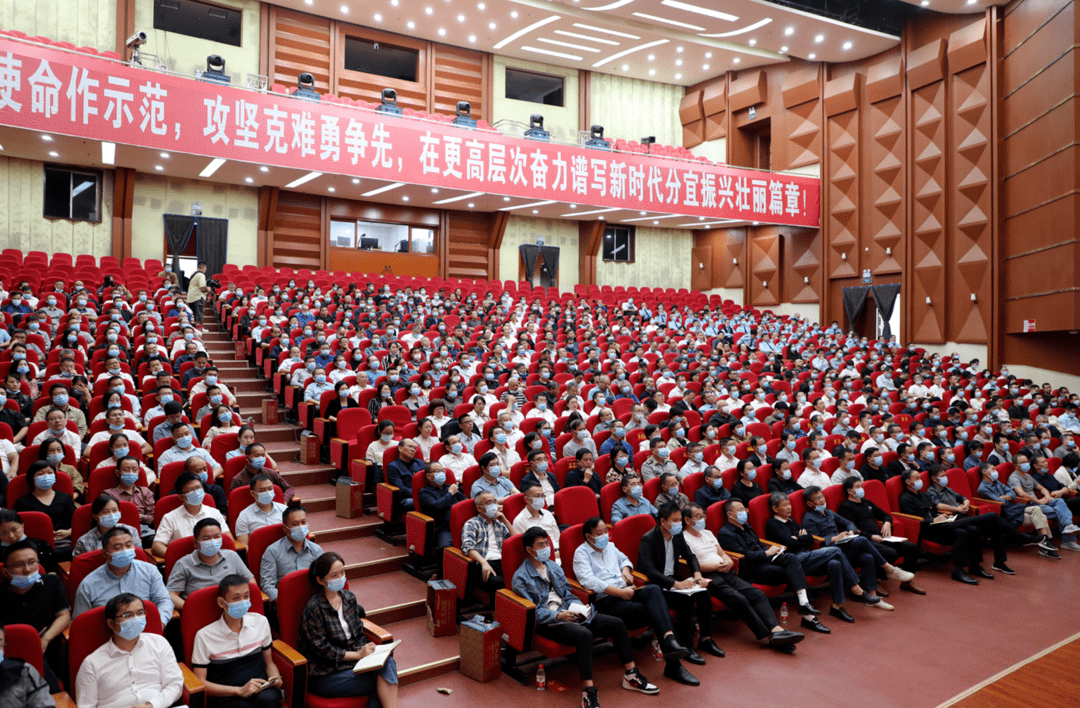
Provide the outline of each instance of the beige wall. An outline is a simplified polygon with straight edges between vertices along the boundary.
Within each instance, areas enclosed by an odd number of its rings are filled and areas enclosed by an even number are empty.
[[[683,230],[637,227],[635,239],[635,263],[606,263],[598,257],[597,266],[597,285],[672,288],[690,288],[691,278],[691,250],[693,246],[693,236],[691,231]]]
[[[578,74],[576,70],[499,56],[495,55],[492,104],[492,122],[508,119],[527,124],[532,113],[544,116],[544,128],[550,132],[553,139],[576,144],[578,125]],[[563,94],[564,98],[564,107],[558,107],[505,98],[505,70],[508,65],[512,67],[545,74],[562,76],[564,80]]]
[[[537,235],[543,235],[547,246],[560,247],[559,272],[559,291],[570,291],[579,281],[578,225],[576,221],[553,219],[536,219],[511,215],[508,221],[499,253],[500,277],[502,281],[518,279],[521,260],[519,246],[523,244],[535,244]]]
[[[715,163],[726,163],[726,138],[707,141],[690,148],[691,153],[699,157],[704,157]]]
[[[655,136],[658,144],[677,146],[682,146],[682,128],[679,116],[679,106],[685,92],[684,87],[594,72],[590,76],[590,123],[604,125],[606,138],[618,138],[638,141],[641,137]]]
[[[257,263],[257,234],[258,198],[256,189],[215,183],[139,173],[135,183],[132,231],[133,235],[132,256],[141,259],[152,258],[162,260],[164,256],[164,231],[162,214],[190,214],[192,202],[201,202],[203,216],[229,219],[227,262],[239,266]]]
[[[88,46],[101,51],[114,51],[116,47],[116,0],[4,0],[0,5],[0,28],[25,32],[30,36],[43,36],[53,40],[70,42],[78,47]]]
[[[18,249],[24,251],[43,251],[51,255],[60,252],[76,255],[89,254],[98,257],[111,254],[112,236],[113,172],[103,172],[101,201],[102,219],[97,223],[59,219],[47,219],[42,216],[44,204],[44,178],[43,163],[12,158],[0,157],[0,247]]]
[[[144,50],[162,58],[171,70],[192,75],[196,69],[202,70],[206,69],[206,57],[211,54],[218,54],[226,60],[225,73],[231,77],[234,85],[245,85],[245,74],[259,74],[260,5],[256,0],[213,0],[217,4],[242,10],[242,31],[240,47],[216,43],[188,36],[154,29],[153,16],[154,0],[136,0],[135,13],[135,27],[146,32],[149,38]]]

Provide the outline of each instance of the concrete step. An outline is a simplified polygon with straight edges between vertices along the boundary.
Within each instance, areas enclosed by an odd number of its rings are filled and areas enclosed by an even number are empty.
[[[426,623],[426,585],[408,574],[399,572],[349,580],[349,588],[357,597],[359,602],[365,609],[367,619],[381,626],[385,627],[390,624],[424,616]]]
[[[403,686],[457,671],[459,667],[460,637],[456,634],[442,637],[432,637],[427,630],[426,611],[423,616],[383,625],[384,629],[393,633],[394,639],[403,641],[394,651],[394,655],[398,670],[399,682]]]
[[[293,461],[294,457],[290,457],[286,460],[275,458],[279,471],[286,480],[293,486],[324,485],[327,490],[332,489],[327,484],[331,476],[336,476],[336,469],[328,465],[304,465]]]
[[[316,542],[327,552],[332,551],[339,553],[346,562],[346,575],[350,581],[354,578],[365,578],[400,571],[404,562],[408,557],[408,552],[403,545],[391,546],[373,535],[340,540],[329,540],[324,543],[324,539],[316,538]],[[374,517],[361,517],[368,520]],[[335,517],[335,521],[344,521]],[[309,515],[309,525],[311,522],[311,515]]]
[[[254,369],[249,368],[242,370],[229,371],[222,377],[224,381],[234,393],[246,392],[255,392],[263,394],[269,394],[265,391],[268,381],[254,377]]]
[[[297,433],[293,427],[283,423],[272,425],[265,425],[257,422],[261,420],[261,414],[255,416],[258,440],[265,444],[283,442],[295,443]]]
[[[237,360],[229,358],[225,358],[215,362],[216,366],[227,376],[232,375],[236,371],[238,376],[240,372],[248,370],[253,372],[257,370],[253,367],[245,360]]]
[[[233,392],[238,404],[241,409],[248,409],[257,412],[261,419],[261,411],[262,401],[266,399],[272,399],[276,400],[272,393],[261,390],[259,391],[239,391]],[[254,412],[250,415],[256,415]],[[240,415],[244,416],[244,412]]]
[[[334,488],[327,484],[317,483],[295,487],[296,493],[308,513],[323,512],[335,512],[335,499]]]

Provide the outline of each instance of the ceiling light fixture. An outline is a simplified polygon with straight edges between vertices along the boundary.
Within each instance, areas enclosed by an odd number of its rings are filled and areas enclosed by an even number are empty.
[[[353,184],[358,184],[360,183],[360,179],[358,178],[353,178],[352,181]]]
[[[711,59],[713,55],[712,52],[706,52],[705,54],[705,58],[710,59]]]
[[[382,15],[378,13],[377,12],[374,16],[374,20],[377,22],[381,22],[382,20]]]
[[[415,23],[411,20],[407,22],[407,25],[408,29],[414,29],[415,27]]]
[[[739,64],[741,61],[742,60],[738,57],[736,57],[733,59],[733,63],[735,64]]]
[[[682,76],[681,73],[676,73],[675,76],[675,80],[681,80]]]
[[[268,172],[269,171],[269,167],[265,166],[261,166],[260,169],[260,171],[264,172]]]
[[[811,53],[808,55],[808,59],[813,60],[816,58],[816,54],[815,53]]]
[[[500,211],[510,211],[527,208],[533,208],[535,213],[536,208],[556,203],[556,200],[546,200],[544,201],[534,202],[500,208]],[[576,208],[576,205],[571,205],[571,208]]]
[[[486,9],[486,7],[485,3],[482,2],[478,3],[477,8],[482,11]]]
[[[784,32],[785,36],[789,36],[793,35],[795,30],[794,27],[788,26],[790,27],[785,28]]]
[[[331,186],[329,187],[328,188],[328,192],[330,192],[332,193],[336,191],[335,187]]]
[[[369,191],[360,195],[363,197],[369,197],[384,193],[403,186],[404,186],[404,183],[392,183]]]
[[[349,12],[349,8],[345,5],[342,5],[340,9],[343,14],[347,14]]]
[[[843,50],[849,50],[852,48],[853,44],[851,41],[846,41],[842,46]]]
[[[429,15],[430,17],[433,13],[433,8],[429,7],[425,7],[425,14]]]
[[[650,76],[654,76],[656,74],[656,70],[654,69],[650,69],[648,73],[649,73]]]
[[[678,59],[675,61],[675,65],[677,66],[681,66],[683,63],[684,62],[680,59]]]
[[[50,142],[53,140],[52,136],[44,134],[41,137],[42,140],[46,142]]]
[[[446,31],[445,28],[439,28],[438,30],[438,34],[441,36],[445,36],[446,35]]]
[[[406,195],[401,197],[403,202],[407,202],[409,201],[409,197]]]
[[[738,21],[738,17],[727,13],[695,5],[677,0],[662,0],[662,5],[689,12],[717,19],[733,22]]]
[[[606,11],[619,8],[632,3],[635,0],[615,0],[615,2],[610,3],[607,5],[597,7],[583,8],[582,9],[594,12]]]
[[[116,144],[112,142],[103,142],[101,143],[102,155],[102,160],[103,164],[114,165],[115,163],[115,158]]]
[[[708,71],[710,67],[710,65],[708,64],[703,64],[702,70]]]
[[[755,46],[756,44],[756,39],[751,38],[748,42],[749,46]]]
[[[486,195],[484,192],[474,192],[463,195],[452,197],[434,202],[433,204],[438,205],[448,204],[473,198]]]
[[[582,57],[570,54],[535,47],[523,46],[520,48],[525,51],[577,61],[581,61]]]
[[[593,64],[592,68],[598,68],[605,64],[633,53],[661,45],[666,44],[670,41],[666,39],[661,39],[619,52]]]
[[[537,209],[533,209],[532,212],[534,214],[538,214],[538,210]]]
[[[594,26],[580,23],[574,23],[574,27],[603,33],[635,40],[641,39],[640,36]],[[510,14],[514,17],[514,12]]]
[[[475,204],[470,202],[467,206],[467,207],[471,209],[475,207]]]
[[[559,15],[552,15],[528,26],[510,35],[493,46],[494,49],[500,49],[510,43],[534,30],[561,19]]]
[[[460,23],[464,23],[466,18],[463,14],[459,14],[457,17],[457,21]]]
[[[322,176],[323,172],[310,172],[285,185],[288,188],[294,188],[304,184]]]
[[[614,46],[619,46],[619,42],[601,38],[594,37],[564,30],[554,30],[554,34],[571,37]]]
[[[563,217],[594,215],[623,210],[622,208],[607,208],[584,212],[575,212],[560,215]]]
[[[250,177],[246,177],[245,180],[246,183],[253,183],[254,179]]]
[[[600,49],[593,47],[589,47],[547,38],[538,38],[537,41],[550,44],[593,53],[599,53]]]
[[[740,29],[722,33],[708,34],[699,35],[707,38],[725,38],[747,33],[771,23],[773,19],[769,18],[766,18],[757,22]]]
[[[200,172],[199,176],[202,177],[207,178],[213,175],[220,167],[226,163],[226,159],[222,158],[215,158]]]
[[[497,26],[495,22],[489,22],[489,24],[488,26],[490,30],[495,30]]]
[[[517,11],[515,10],[510,13],[511,18],[513,19],[517,19],[518,17],[519,16]]]
[[[468,37],[470,43],[475,43],[476,41],[476,36],[474,35],[470,35],[469,38]]]
[[[823,42],[825,38],[824,34],[819,34],[814,37],[814,42],[817,43],[821,43]]]
[[[780,48],[780,52],[783,53],[787,53],[789,48],[787,46],[783,46]]]
[[[431,193],[433,194],[437,194],[439,193],[439,189],[437,188],[431,188]]]
[[[162,165],[155,165],[155,170],[160,171],[161,171],[164,169]]]
[[[676,49],[677,53],[682,53],[684,50],[685,49],[681,46],[678,46]]]

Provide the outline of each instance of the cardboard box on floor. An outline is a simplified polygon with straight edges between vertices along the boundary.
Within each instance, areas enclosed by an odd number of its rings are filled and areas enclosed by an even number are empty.
[[[501,643],[502,631],[499,622],[485,623],[482,618],[475,618],[462,623],[460,627],[460,673],[482,683],[493,681],[501,676]]]

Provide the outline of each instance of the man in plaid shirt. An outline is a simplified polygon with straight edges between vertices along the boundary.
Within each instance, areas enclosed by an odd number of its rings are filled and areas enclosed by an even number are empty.
[[[502,543],[513,534],[511,523],[501,511],[494,495],[486,490],[474,498],[478,514],[467,521],[462,529],[462,551],[468,556],[479,563],[481,568],[481,589],[489,593],[494,597],[495,592],[505,586],[501,564]]]

